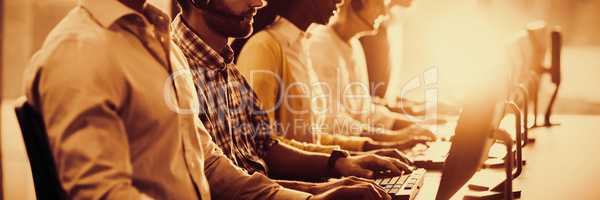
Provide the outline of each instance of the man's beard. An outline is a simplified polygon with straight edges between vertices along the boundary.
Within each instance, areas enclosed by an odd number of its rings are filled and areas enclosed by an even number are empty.
[[[210,12],[203,12],[203,16],[206,21],[207,25],[212,29],[218,33],[224,36],[234,38],[245,38],[251,35],[253,31],[252,23],[253,23],[252,17],[247,17],[243,19],[236,19],[236,18],[219,15],[209,11]]]

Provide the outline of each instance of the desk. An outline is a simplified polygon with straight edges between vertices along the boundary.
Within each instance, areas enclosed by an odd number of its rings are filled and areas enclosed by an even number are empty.
[[[569,199],[588,200],[600,199],[600,116],[558,115],[553,118],[554,122],[559,122],[563,125],[550,128],[531,129],[530,134],[537,140],[524,148],[524,157],[527,161],[522,174],[514,182],[514,187],[523,190],[522,199]],[[441,177],[441,172],[428,172],[423,188],[416,198],[420,200],[434,200]],[[491,174],[498,176],[504,176],[502,169],[483,169],[475,176],[487,176]],[[461,199],[467,191],[465,186],[454,198]],[[510,124],[503,123],[502,127],[509,130]]]

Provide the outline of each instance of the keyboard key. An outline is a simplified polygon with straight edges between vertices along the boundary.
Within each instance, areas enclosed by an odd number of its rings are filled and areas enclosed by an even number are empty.
[[[388,185],[390,180],[392,179],[390,178],[385,178],[385,180],[384,178],[380,184],[381,185]]]
[[[387,185],[383,188],[386,192],[392,189],[393,187],[393,185]]]
[[[398,184],[403,184],[407,181],[409,176],[407,175],[400,177],[400,179],[395,183]]]
[[[381,183],[383,179],[377,179],[373,181],[378,185],[381,185]]]
[[[397,176],[398,177],[395,177],[391,178],[391,179],[388,184],[392,184],[392,185],[397,183],[397,181],[401,178]]]
[[[425,173],[418,173],[421,172],[425,172],[422,170],[416,170],[412,173],[407,175],[396,177],[387,178],[381,179],[376,180],[376,183],[380,184],[385,192],[392,196],[392,199],[401,200],[408,200],[412,198],[414,199],[415,195],[419,192]]]

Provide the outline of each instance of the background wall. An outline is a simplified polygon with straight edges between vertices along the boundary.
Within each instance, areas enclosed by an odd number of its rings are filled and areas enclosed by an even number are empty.
[[[2,62],[3,69],[2,70],[3,90],[2,97],[5,99],[11,99],[22,95],[22,88],[21,77],[24,69],[30,57],[42,44],[49,31],[65,16],[68,11],[76,5],[77,0],[11,0],[5,1],[4,10],[1,11],[5,15],[4,32],[4,39],[5,43],[2,46],[5,58]],[[148,2],[162,9],[166,12],[170,12],[171,0],[148,0]]]
[[[486,70],[506,66],[496,66],[502,61],[507,39],[520,30],[524,30],[527,23],[536,20],[545,20],[550,27],[557,25],[562,27],[565,44],[563,55],[563,83],[556,107],[556,113],[600,114],[600,92],[591,85],[600,85],[600,80],[592,75],[600,73],[600,11],[600,0],[475,0],[447,1],[415,1],[412,8],[395,12],[398,21],[389,33],[392,47],[392,71],[393,88],[401,88],[407,81],[420,76],[427,68],[436,67],[439,72],[439,91],[441,99],[459,102],[468,87],[476,83],[478,79],[490,77]],[[543,89],[542,98],[548,99],[552,90],[547,79]],[[415,98],[424,98],[422,89],[410,93]],[[399,94],[399,90],[388,90],[388,96],[395,96]]]

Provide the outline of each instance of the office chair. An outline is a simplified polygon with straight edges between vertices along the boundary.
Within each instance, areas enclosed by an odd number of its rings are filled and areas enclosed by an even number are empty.
[[[530,128],[543,127],[548,127],[556,125],[551,123],[552,110],[558,94],[561,82],[561,62],[562,40],[562,35],[558,26],[549,31],[544,21],[535,21],[528,24],[526,30],[526,35],[518,35],[517,43],[518,49],[512,49],[518,52],[518,59],[522,60],[515,65],[517,74],[516,79],[516,84],[525,86],[529,93],[529,100],[533,105],[534,125]],[[544,124],[538,125],[540,94],[541,77],[546,74],[550,74],[552,83],[555,85],[555,91],[550,99],[544,115]],[[550,66],[546,66],[544,62],[548,49],[550,49],[550,54],[551,62]]]
[[[27,102],[25,98],[20,98],[17,103],[15,110],[18,121],[21,128],[22,134],[31,168],[33,177],[35,190],[37,199],[67,199],[67,196],[60,183],[52,154],[50,149],[46,131],[42,116]]]
[[[550,39],[551,43],[550,46],[551,63],[549,67],[544,67],[534,68],[533,70],[537,77],[540,77],[545,74],[549,74],[551,78],[551,82],[555,85],[555,88],[553,94],[550,99],[544,115],[544,125],[537,125],[537,119],[533,127],[549,127],[559,125],[551,122],[551,118],[554,105],[557,98],[562,80],[561,73],[562,34],[558,26],[552,29],[550,33]],[[534,103],[534,107],[538,108],[537,107],[539,103],[539,99],[536,94]],[[541,83],[538,78],[538,80],[535,87],[538,88]],[[538,115],[537,109],[535,109],[535,115]],[[536,93],[540,93],[537,90]]]
[[[549,126],[559,125],[557,124],[553,124],[550,119],[552,114],[553,107],[557,97],[561,83],[562,79],[561,74],[561,63],[562,41],[562,34],[559,27],[555,27],[551,34],[551,50],[552,60],[550,68],[545,72],[550,74],[552,83],[556,86],[552,96],[549,104],[546,110],[544,121],[544,126],[548,127]]]

